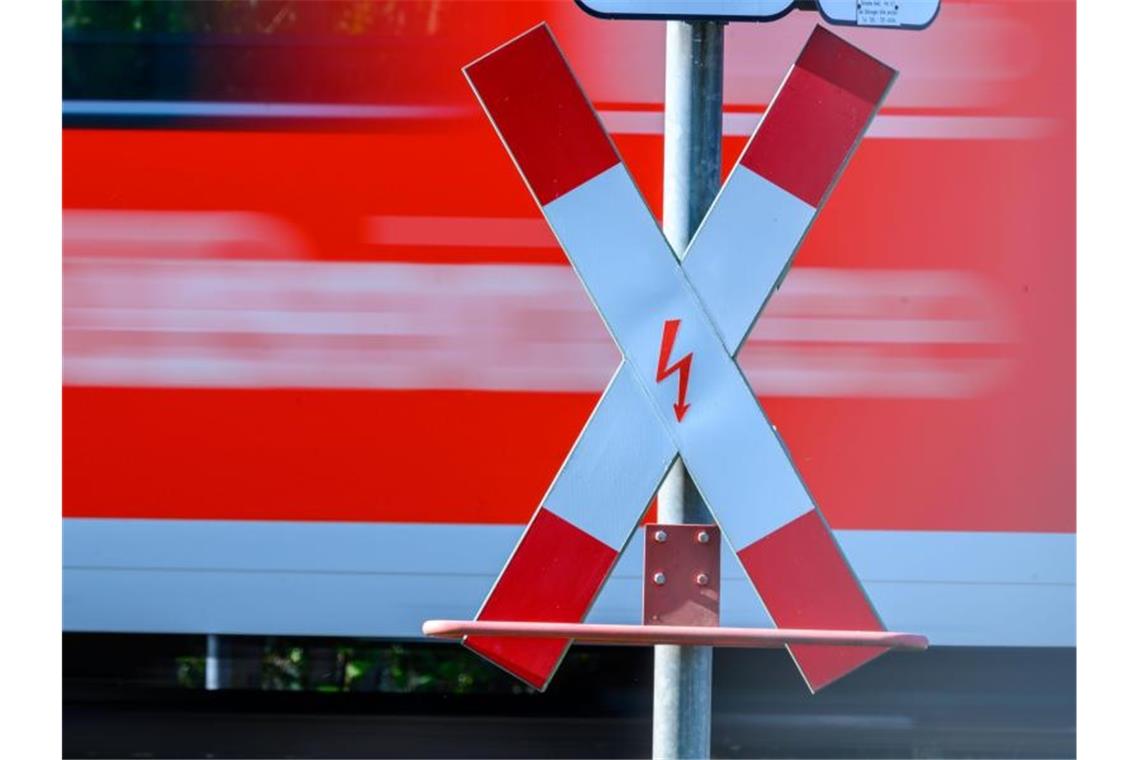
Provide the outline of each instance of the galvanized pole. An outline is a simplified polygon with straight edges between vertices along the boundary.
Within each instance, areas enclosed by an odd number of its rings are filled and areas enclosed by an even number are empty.
[[[675,251],[682,254],[721,185],[721,150],[723,87],[723,24],[718,22],[668,21],[667,26],[666,61],[664,191],[663,231]],[[659,645],[655,647],[653,743],[653,757],[665,760],[676,758],[708,758],[710,753],[712,660],[712,647]],[[681,462],[677,460],[658,492],[658,521],[672,523],[707,523],[713,520]]]

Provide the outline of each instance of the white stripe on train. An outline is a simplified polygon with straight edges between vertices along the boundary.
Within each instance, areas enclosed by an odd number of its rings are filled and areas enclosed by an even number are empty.
[[[421,621],[428,618],[471,619],[521,532],[523,525],[490,525],[105,519],[68,518],[63,521],[63,624],[66,631],[141,631],[171,633],[299,634],[419,638]],[[836,536],[889,629],[922,631],[934,645],[987,646],[1075,646],[1075,538],[1074,534],[838,530]],[[630,623],[641,620],[641,531],[636,532],[588,618],[593,622]],[[772,625],[730,551],[722,556],[722,625]]]
[[[877,116],[866,133],[865,139],[916,140],[1033,140],[1046,138],[1056,132],[1057,120],[1042,117],[942,116],[887,114]],[[662,135],[664,131],[664,112],[657,110],[615,110],[599,111],[604,124],[612,134],[639,135]],[[725,136],[741,137],[751,135],[763,112],[727,112],[722,119],[722,131]]]
[[[526,391],[601,392],[620,356],[568,267],[551,265],[344,263],[219,259],[89,258],[76,255],[88,245],[70,238],[64,265],[64,383],[74,385],[206,387],[423,388]],[[1000,292],[979,274],[959,271],[873,271],[794,267],[741,353],[741,362],[755,390],[765,396],[971,398],[998,388],[1013,366],[1016,335]]]

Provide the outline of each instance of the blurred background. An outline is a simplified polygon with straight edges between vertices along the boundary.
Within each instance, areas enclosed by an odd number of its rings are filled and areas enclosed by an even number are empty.
[[[664,23],[596,20],[569,2],[72,0],[63,3],[64,752],[70,756],[620,756],[649,754],[652,651],[575,646],[547,695],[535,695],[465,651],[419,638],[421,620],[473,616],[620,359],[617,351],[460,73],[460,67],[538,22],[548,21],[656,214],[662,198]],[[924,32],[834,29],[901,72],[893,90],[741,353],[744,370],[888,627],[929,635],[930,652],[890,655],[812,697],[784,652],[716,652],[713,743],[716,756],[1071,756],[1075,751],[1075,9],[1070,1],[943,0],[939,18]],[[726,32],[725,170],[731,166],[819,16],[799,10],[772,24],[731,23]],[[640,621],[640,538],[633,540],[589,618],[600,623]],[[725,625],[771,625],[758,599],[726,552],[721,617]]]

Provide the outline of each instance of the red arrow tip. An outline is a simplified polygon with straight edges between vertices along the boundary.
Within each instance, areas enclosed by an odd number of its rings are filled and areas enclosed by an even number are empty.
[[[673,404],[674,408],[676,417],[678,422],[681,422],[686,413],[691,405],[687,404]]]

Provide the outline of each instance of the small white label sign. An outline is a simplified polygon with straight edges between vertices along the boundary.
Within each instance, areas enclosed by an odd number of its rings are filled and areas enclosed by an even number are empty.
[[[818,0],[817,4],[820,12],[829,23],[871,27],[917,29],[925,28],[933,21],[939,10],[940,0]]]
[[[900,21],[898,0],[858,0],[856,12],[856,23],[860,26],[869,26],[892,27],[899,26]]]

